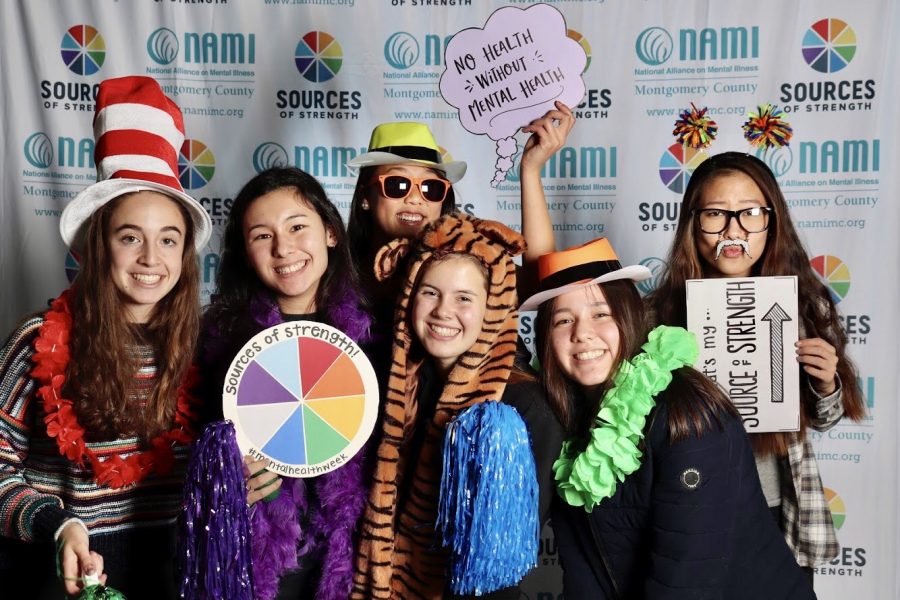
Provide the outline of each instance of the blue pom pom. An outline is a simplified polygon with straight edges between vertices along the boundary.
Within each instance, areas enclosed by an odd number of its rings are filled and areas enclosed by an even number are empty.
[[[472,594],[479,595],[517,584],[536,564],[539,538],[538,493],[536,470],[526,425],[515,409],[498,402],[481,402],[463,411],[448,426],[443,445],[443,466],[438,514],[438,527],[442,534],[443,544],[451,549],[450,586],[454,594]]]
[[[211,423],[194,444],[187,469],[182,512],[180,517],[179,558],[181,562],[181,577],[180,596],[188,600],[209,600],[227,598],[231,600],[253,600],[251,576],[250,527],[243,473],[242,457],[236,442],[234,426],[230,421]]]

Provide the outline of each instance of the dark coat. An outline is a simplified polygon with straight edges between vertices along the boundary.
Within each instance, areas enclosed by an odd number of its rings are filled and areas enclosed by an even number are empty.
[[[667,425],[668,403],[690,399],[670,398],[665,391],[657,397],[658,407],[647,421],[641,467],[619,484],[613,496],[604,500],[589,514],[581,507],[572,507],[557,498],[552,511],[552,522],[564,575],[564,590],[567,600],[652,599],[804,600],[816,598],[810,584],[795,561],[764,500],[751,448],[740,419],[730,414],[719,414],[720,427],[714,423],[711,431],[670,444]]]

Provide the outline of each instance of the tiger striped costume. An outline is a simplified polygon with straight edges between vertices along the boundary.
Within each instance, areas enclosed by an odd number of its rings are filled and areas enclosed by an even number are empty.
[[[517,304],[515,267],[512,257],[524,251],[525,242],[522,236],[499,223],[451,213],[428,226],[418,240],[395,240],[379,251],[374,269],[380,281],[390,276],[409,253],[409,270],[396,313],[391,369],[383,412],[383,430],[374,468],[373,483],[363,520],[351,599],[424,598],[442,598],[445,587],[447,553],[441,548],[435,526],[441,474],[441,451],[446,425],[458,412],[474,403],[501,398],[514,360],[517,332]],[[414,335],[407,315],[411,312],[410,299],[423,269],[436,257],[459,252],[477,257],[487,269],[489,282],[485,315],[478,341],[454,364],[441,393],[433,418],[428,422],[421,451],[410,457],[418,406],[418,373],[423,360],[410,355]],[[409,488],[403,506],[398,506],[400,486]]]

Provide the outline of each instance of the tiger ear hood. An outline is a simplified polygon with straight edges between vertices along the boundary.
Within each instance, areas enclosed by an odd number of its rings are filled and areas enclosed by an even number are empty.
[[[500,223],[460,214],[444,215],[424,230],[419,244],[421,253],[443,254],[458,253],[471,254],[482,261],[488,269],[504,254],[511,258],[524,252],[526,245],[523,236]]]
[[[461,214],[447,214],[428,226],[409,247],[408,269],[396,315],[391,370],[383,407],[383,428],[374,471],[374,481],[363,521],[352,598],[442,598],[445,587],[446,553],[439,546],[435,532],[441,463],[440,453],[447,424],[459,412],[475,403],[501,399],[515,356],[517,333],[516,267],[512,258],[525,250],[525,238],[502,224]],[[433,260],[451,254],[463,254],[478,258],[488,273],[487,303],[481,331],[474,345],[458,359],[445,382],[433,416],[425,422],[417,421],[419,369],[422,362],[409,356],[415,337],[410,325],[411,302],[421,274]],[[376,271],[396,268],[401,246],[391,244],[378,253]],[[425,427],[423,446],[412,456],[411,442],[417,427]],[[400,488],[408,490],[406,497],[399,496]]]

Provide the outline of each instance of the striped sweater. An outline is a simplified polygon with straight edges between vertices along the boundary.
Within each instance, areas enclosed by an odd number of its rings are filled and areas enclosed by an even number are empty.
[[[42,404],[35,394],[36,384],[29,374],[32,367],[33,343],[44,320],[40,315],[27,320],[14,331],[0,352],[0,527],[2,536],[27,541],[47,541],[66,518],[77,517],[85,522],[93,538],[143,528],[172,525],[180,509],[182,484],[188,449],[183,446],[175,446],[175,469],[167,476],[150,476],[135,485],[114,489],[98,485],[94,480],[90,466],[80,467],[60,454],[55,440],[47,435]],[[137,437],[105,442],[88,442],[87,446],[103,459],[115,453],[125,458],[141,449]],[[136,378],[135,389],[146,391],[151,385],[156,372],[155,360],[150,349],[139,349],[145,360]]]

